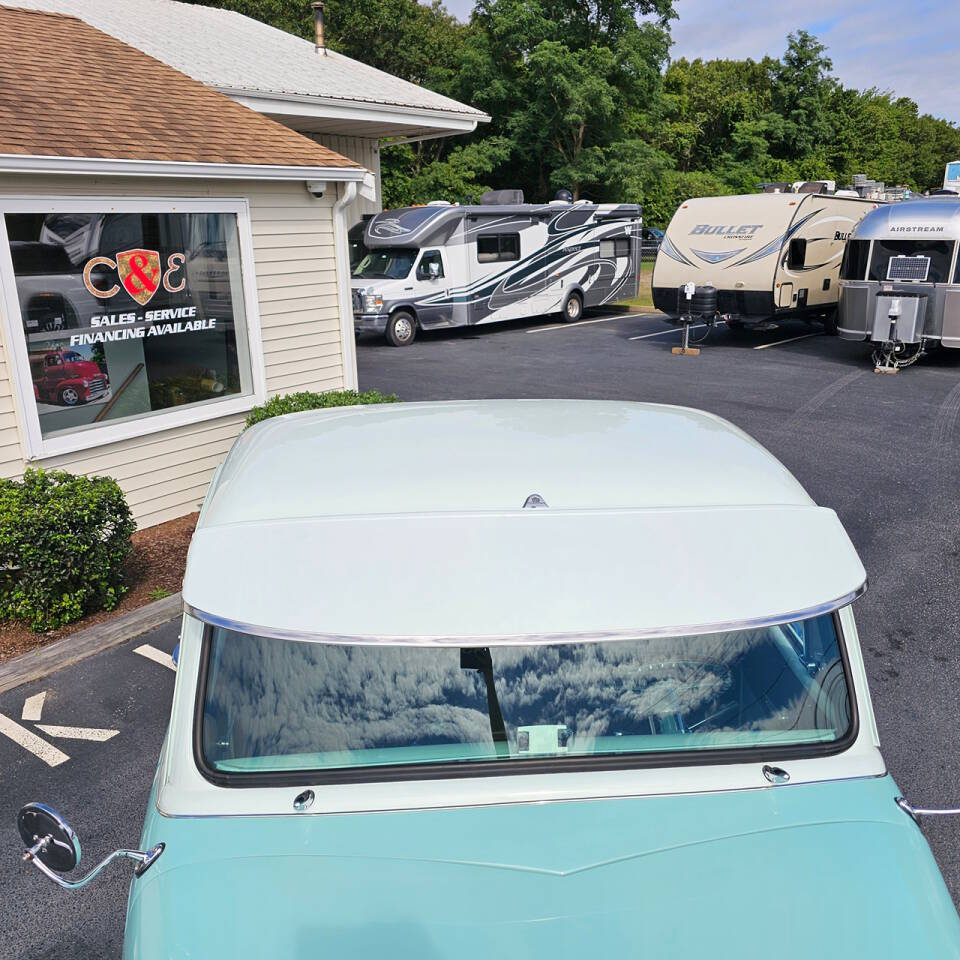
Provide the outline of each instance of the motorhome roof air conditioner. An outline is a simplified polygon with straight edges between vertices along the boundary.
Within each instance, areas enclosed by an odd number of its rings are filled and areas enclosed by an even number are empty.
[[[504,189],[487,191],[481,195],[479,202],[482,205],[519,205],[524,203],[524,195],[522,189]]]

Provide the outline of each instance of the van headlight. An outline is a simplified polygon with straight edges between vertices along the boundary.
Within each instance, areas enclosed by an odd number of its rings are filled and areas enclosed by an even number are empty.
[[[381,294],[373,292],[367,292],[364,296],[364,300],[365,312],[372,313],[379,312],[383,306],[383,299]]]

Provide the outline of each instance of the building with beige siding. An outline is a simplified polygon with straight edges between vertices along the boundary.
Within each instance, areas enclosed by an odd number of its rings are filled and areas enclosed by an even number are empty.
[[[194,512],[251,407],[278,393],[357,386],[346,235],[350,224],[379,208],[380,138],[440,136],[470,131],[485,117],[477,111],[233,13],[162,0],[0,0],[0,388],[0,477],[16,478],[30,465],[112,476],[120,482],[140,527]],[[198,53],[206,68],[184,69]]]
[[[17,477],[29,465],[111,475],[119,480],[140,526],[153,524],[196,510],[211,477],[253,406],[279,391],[333,389],[354,383],[352,320],[338,304],[336,221],[340,210],[372,179],[360,165],[275,123],[71,17],[0,7],[0,289],[0,476]],[[58,50],[56,71],[49,70],[49,50]]]

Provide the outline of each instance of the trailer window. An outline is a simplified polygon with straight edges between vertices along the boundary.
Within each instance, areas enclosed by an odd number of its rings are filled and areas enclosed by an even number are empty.
[[[875,240],[870,265],[869,280],[884,281],[888,280],[889,261],[895,256],[929,258],[929,267],[925,281],[935,283],[947,282],[949,278],[949,269],[952,258],[954,243],[950,241],[919,239],[915,240]]]
[[[795,238],[790,241],[788,249],[788,256],[787,267],[792,270],[797,269],[802,269],[805,265],[807,240],[800,238]]]
[[[478,236],[477,241],[477,260],[482,263],[519,260],[520,255],[520,240],[518,232],[509,234],[490,234]]]
[[[866,271],[869,254],[870,240],[865,240],[854,239],[847,242],[840,271],[840,279],[851,280],[864,280],[866,276]]]

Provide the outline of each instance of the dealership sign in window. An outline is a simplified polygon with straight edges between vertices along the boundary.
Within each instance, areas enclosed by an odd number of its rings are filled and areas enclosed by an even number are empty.
[[[209,407],[254,394],[237,213],[200,209],[195,212],[92,212],[5,212],[5,225],[40,434],[44,440],[89,431],[107,424],[157,418],[183,408]]]

